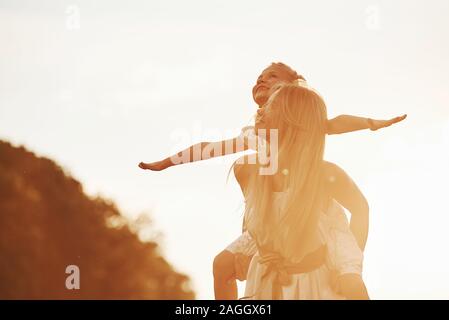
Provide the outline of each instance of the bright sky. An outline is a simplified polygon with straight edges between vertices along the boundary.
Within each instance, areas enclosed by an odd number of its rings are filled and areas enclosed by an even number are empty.
[[[151,214],[155,228],[164,234],[161,244],[164,254],[177,269],[191,276],[198,299],[213,299],[212,261],[215,255],[239,235],[243,200],[235,179],[225,180],[234,157],[171,168],[163,172],[144,172],[137,168],[138,162],[159,160],[195,142],[220,139],[238,134],[241,127],[249,124],[257,107],[251,97],[251,88],[260,72],[272,61],[283,61],[304,75],[326,100],[329,117],[351,114],[382,118],[408,113],[406,122],[379,132],[363,132],[327,138],[326,159],[339,164],[357,183],[370,203],[370,233],[365,253],[364,278],[372,298],[379,299],[449,298],[449,257],[447,253],[449,214],[447,203],[447,183],[449,179],[449,28],[447,0],[417,1],[330,1],[110,1],[38,1],[0,0],[0,138],[24,145],[41,155],[53,158],[83,183],[89,194],[99,193],[115,200],[127,215],[135,218],[141,211]]]

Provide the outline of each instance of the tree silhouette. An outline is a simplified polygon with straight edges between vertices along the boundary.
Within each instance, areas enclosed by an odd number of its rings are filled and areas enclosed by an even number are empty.
[[[14,147],[10,143],[0,140],[0,299],[194,299],[194,294],[190,287],[189,278],[185,275],[175,272],[169,263],[161,255],[157,243],[153,241],[143,242],[127,223],[110,223],[125,220],[112,202],[98,197],[88,197],[83,191],[82,185],[65,172],[52,160],[37,156],[22,147]],[[66,268],[70,265],[77,265],[80,270],[80,290],[70,290],[66,289]]]

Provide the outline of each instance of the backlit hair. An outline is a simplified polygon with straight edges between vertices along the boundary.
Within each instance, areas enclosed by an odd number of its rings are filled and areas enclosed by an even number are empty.
[[[284,257],[293,262],[298,262],[307,254],[318,248],[321,244],[318,235],[318,219],[323,201],[322,196],[322,171],[325,140],[325,130],[327,118],[326,107],[323,100],[317,93],[305,86],[300,86],[293,84],[284,84],[271,96],[266,106],[273,127],[278,129],[278,154],[270,156],[278,156],[280,171],[289,172],[285,177],[288,188],[285,205],[281,209],[279,218],[273,207],[274,194],[273,183],[274,176],[251,174],[245,193],[246,206],[245,211],[245,225],[259,247],[278,252]]]

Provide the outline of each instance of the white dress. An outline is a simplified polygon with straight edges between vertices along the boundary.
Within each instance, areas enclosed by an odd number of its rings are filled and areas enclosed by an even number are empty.
[[[327,245],[327,252],[325,263],[317,269],[311,272],[291,275],[292,282],[287,286],[282,286],[282,299],[287,300],[331,300],[344,299],[344,297],[336,293],[334,289],[333,283],[338,275],[353,273],[361,275],[362,271],[363,258],[363,254],[349,228],[345,214],[334,200],[328,211],[321,214],[318,226],[322,242]],[[245,299],[261,299],[266,300],[273,299],[272,292],[272,287],[274,274],[262,279],[267,267],[259,262],[260,257],[256,247],[256,252],[252,259],[248,270],[245,294]],[[274,201],[278,209],[281,204],[286,192],[276,192]],[[252,243],[249,247],[253,247]]]
[[[319,223],[320,235],[322,239],[327,245],[327,254],[325,264],[316,270],[308,273],[292,275],[293,279],[292,284],[282,290],[284,299],[344,299],[338,294],[331,288],[330,282],[335,280],[337,276],[350,273],[361,275],[363,266],[363,254],[358,245],[355,238],[350,230],[346,216],[342,207],[333,199],[328,210],[321,215]],[[258,262],[260,257],[257,251],[257,246],[247,230],[225,248],[233,254],[242,254],[246,256],[253,256],[248,270],[245,297],[261,299],[271,299],[271,287],[260,288],[267,285],[261,282],[266,267]],[[240,137],[241,143],[246,143],[250,147],[257,145],[254,127],[249,126],[243,128]],[[284,193],[278,192],[276,196],[277,205],[282,205],[282,197]]]

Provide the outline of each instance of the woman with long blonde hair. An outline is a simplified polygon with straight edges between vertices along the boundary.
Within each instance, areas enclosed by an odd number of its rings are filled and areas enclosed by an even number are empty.
[[[339,238],[347,241],[338,241],[338,247],[345,249],[337,252],[348,252],[347,247],[353,247],[353,235],[362,251],[365,246],[367,235],[367,223],[368,211],[365,205],[366,201],[360,191],[347,174],[339,167],[331,163],[327,163],[332,170],[328,170],[335,176],[339,176],[339,180],[334,185],[333,205],[329,207],[328,213],[335,217],[335,225],[341,225],[344,236]],[[248,232],[244,232],[231,243],[213,259],[214,289],[216,299],[237,299],[238,294],[236,279],[245,280],[249,263],[257,249]],[[140,168],[158,171],[166,169],[174,165],[212,158],[251,149],[251,143],[248,143],[255,134],[253,125],[243,128],[240,135],[231,139],[212,142],[203,142],[197,143],[182,151],[161,161],[149,163],[139,163]],[[274,87],[281,83],[290,83],[306,79],[286,64],[278,62],[270,65],[261,72],[252,90],[253,99],[260,109],[265,105]],[[377,120],[347,115],[341,115],[327,121],[327,134],[337,134],[366,129],[376,130],[390,126],[405,119],[405,115],[387,120]],[[338,254],[345,259],[333,259],[341,262],[335,265],[339,273],[348,277],[348,271],[353,274],[360,273],[362,269],[356,259],[350,259],[355,263],[347,263],[346,254]],[[345,220],[343,207],[349,211],[351,215],[350,231]],[[356,257],[355,250],[350,250],[352,257]],[[235,168],[242,167],[238,164]],[[344,188],[347,192],[341,192]]]
[[[272,148],[267,148],[271,162],[275,157],[279,167],[274,175],[260,175],[260,169],[267,164],[257,160],[254,165],[244,165],[247,177],[246,182],[242,187],[246,201],[245,214],[245,225],[257,245],[258,253],[253,257],[247,276],[246,296],[257,299],[334,299],[339,298],[331,288],[329,269],[326,263],[330,254],[328,246],[333,247],[329,240],[323,213],[327,210],[330,198],[325,186],[326,166],[323,159],[327,118],[326,106],[320,95],[310,88],[302,85],[287,84],[281,86],[270,98],[266,105],[258,111],[255,128],[259,136],[264,135],[268,144],[276,143],[278,147],[273,154]]]

